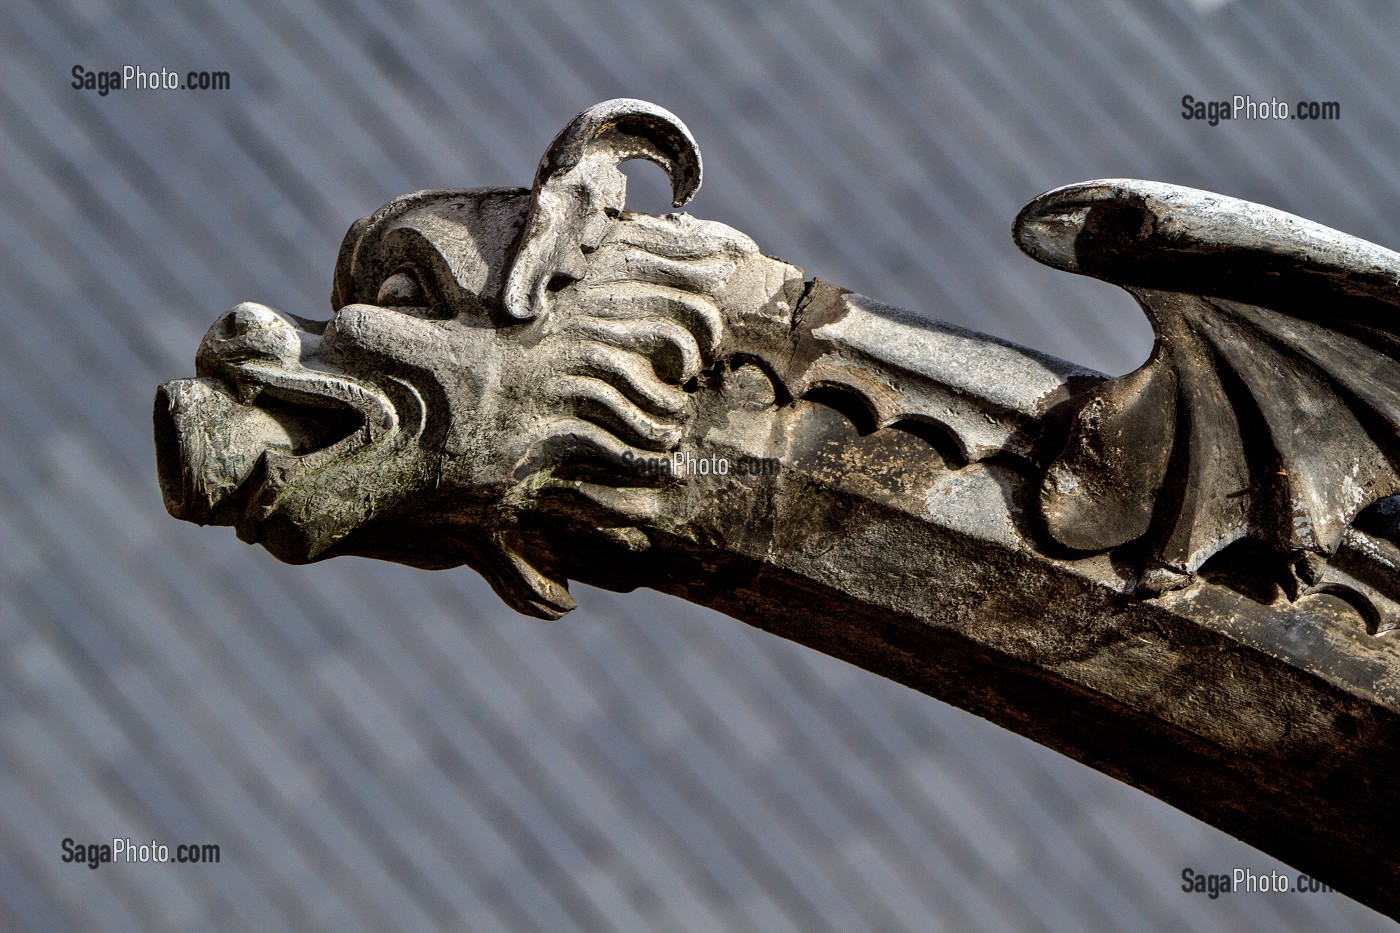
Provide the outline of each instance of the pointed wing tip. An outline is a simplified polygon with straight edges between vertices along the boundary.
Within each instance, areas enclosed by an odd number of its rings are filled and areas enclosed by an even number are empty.
[[[1055,188],[1036,197],[1021,210],[1013,224],[1013,239],[1021,250],[1041,263],[1066,271],[1082,274],[1097,274],[1085,261],[1100,253],[1134,252],[1143,248],[1157,231],[1161,211],[1158,205],[1175,193],[1205,194],[1188,188],[1132,179],[1098,179]]]

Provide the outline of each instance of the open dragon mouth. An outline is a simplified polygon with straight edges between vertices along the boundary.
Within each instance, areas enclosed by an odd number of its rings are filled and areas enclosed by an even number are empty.
[[[344,458],[392,434],[398,426],[393,404],[379,388],[339,371],[319,358],[319,327],[307,322],[295,322],[265,306],[245,302],[224,315],[207,333],[196,355],[198,378],[170,381],[157,388],[154,421],[160,484],[168,511],[175,517],[201,524],[240,525],[240,535],[256,537],[255,527],[275,509],[281,491],[325,465]]]

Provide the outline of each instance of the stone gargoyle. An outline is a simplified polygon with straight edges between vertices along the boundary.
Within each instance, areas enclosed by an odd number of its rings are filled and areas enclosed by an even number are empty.
[[[680,213],[656,216],[627,211],[621,161],[646,158],[665,169],[680,208],[701,184],[701,155],[687,127],[661,107],[615,99],[583,112],[550,143],[531,186],[406,194],[350,226],[336,265],[331,318],[323,323],[244,302],[216,321],[196,351],[196,377],[162,384],[154,405],[160,484],[172,516],[226,526],[292,564],[351,554],[437,569],[469,564],[517,611],[552,619],[571,609],[570,578],[618,590],[650,585],[708,605],[956,703],[1146,789],[1393,913],[1397,864],[1392,808],[1400,700],[1400,654],[1385,633],[1400,626],[1395,494],[1400,493],[1400,255],[1283,212],[1194,189],[1136,180],[1101,180],[1055,189],[1032,201],[1014,222],[1014,240],[1035,260],[1121,285],[1139,301],[1157,335],[1149,360],[1116,379],[1014,345],[879,304],[767,256],[742,232]]]

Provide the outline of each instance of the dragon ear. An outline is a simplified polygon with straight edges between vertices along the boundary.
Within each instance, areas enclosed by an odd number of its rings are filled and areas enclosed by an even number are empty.
[[[1140,541],[1149,577],[1180,580],[1234,541],[1251,538],[1294,567],[1332,555],[1351,520],[1371,503],[1400,491],[1400,467],[1390,455],[1400,430],[1400,254],[1283,212],[1194,189],[1141,181],[1107,180],[1060,188],[1035,199],[1018,217],[1013,235],[1022,249],[1042,263],[1123,285],[1141,304],[1157,335],[1153,354],[1139,370],[1101,384],[1081,398],[1064,448],[1048,469],[1039,500],[1048,531],[1064,546],[1099,552]]]
[[[545,310],[548,292],[583,277],[585,254],[597,247],[611,216],[622,210],[625,200],[626,179],[616,166],[631,159],[646,159],[662,167],[671,181],[674,207],[685,205],[699,188],[702,172],[700,151],[689,131],[679,119],[661,107],[639,100],[617,98],[586,109],[557,135],[542,158],[536,174],[527,217],[506,277],[503,300],[507,314],[521,321],[535,318]]]

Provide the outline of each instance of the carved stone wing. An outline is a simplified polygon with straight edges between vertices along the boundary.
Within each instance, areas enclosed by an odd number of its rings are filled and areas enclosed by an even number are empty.
[[[1400,490],[1400,471],[1393,457],[1400,421],[1400,254],[1278,210],[1193,189],[1135,180],[1103,180],[1054,189],[1029,204],[1015,221],[1017,245],[1042,263],[1119,284],[1140,302],[1157,336],[1150,358],[1141,368],[1087,392],[1070,427],[1068,441],[1047,472],[1039,498],[1048,532],[1065,547],[1099,552],[1138,541],[1147,571],[1165,585],[1177,574],[1190,574],[1231,543],[1248,538],[1292,562],[1304,582],[1311,582],[1319,563],[1335,551],[1347,526],[1363,508]]]

